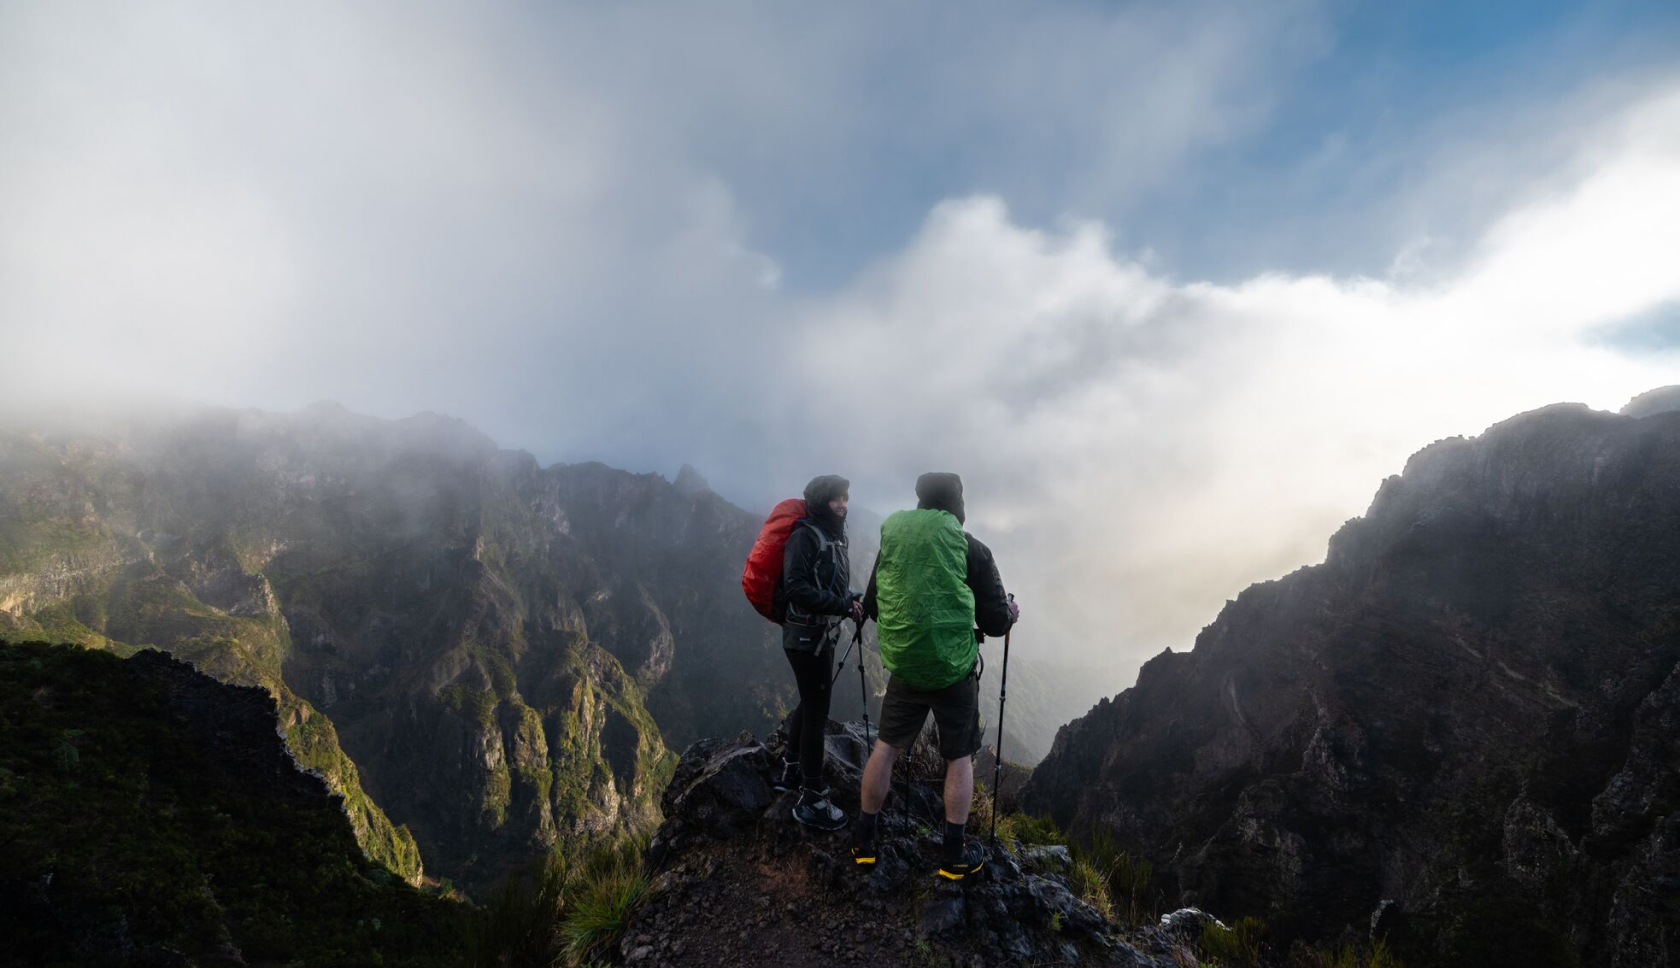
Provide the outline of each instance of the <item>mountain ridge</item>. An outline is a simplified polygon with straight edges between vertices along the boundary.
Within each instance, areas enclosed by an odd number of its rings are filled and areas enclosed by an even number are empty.
[[[1176,879],[1177,900],[1267,918],[1286,937],[1390,932],[1412,960],[1471,959],[1490,964],[1642,964],[1680,931],[1680,913],[1639,898],[1680,869],[1674,741],[1661,733],[1680,698],[1680,560],[1671,538],[1680,531],[1680,413],[1664,411],[1637,418],[1562,403],[1511,417],[1474,438],[1447,438],[1422,449],[1379,486],[1368,511],[1332,534],[1324,562],[1245,589],[1203,630],[1191,652],[1163,652],[1145,664],[1133,686],[1065,726],[1021,795],[1027,809],[1046,811],[1069,830],[1111,833]]]

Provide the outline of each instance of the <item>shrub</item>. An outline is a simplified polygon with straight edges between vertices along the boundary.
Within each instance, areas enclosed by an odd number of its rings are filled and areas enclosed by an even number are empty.
[[[1088,856],[1082,854],[1075,857],[1069,881],[1069,887],[1073,892],[1095,908],[1105,919],[1114,920],[1116,911],[1108,886],[1107,879]]]
[[[554,962],[557,952],[556,928],[564,910],[566,888],[569,875],[568,864],[560,856],[550,856],[522,874],[515,874],[469,919],[464,936],[469,962],[475,968],[499,968],[503,966],[547,966]]]
[[[1215,921],[1204,922],[1199,945],[1203,955],[1228,968],[1259,968],[1259,958],[1260,946],[1267,929],[1263,921],[1254,917],[1244,917],[1228,928]]]
[[[1076,848],[1076,874],[1080,861],[1087,861],[1100,878],[1110,913],[1104,914],[1133,926],[1154,921],[1159,915],[1159,898],[1153,886],[1153,868],[1151,863],[1122,849],[1107,831],[1099,830],[1091,834],[1089,847]],[[1093,906],[1103,907],[1092,900]]]
[[[642,853],[646,843],[646,837],[626,837],[616,843],[602,846],[591,852],[574,875],[568,887],[568,909],[560,928],[563,946],[570,964],[577,965],[611,952],[633,912],[645,897],[650,883],[642,865]]]
[[[574,857],[557,852],[520,875],[512,877],[471,917],[466,939],[470,964],[476,968],[511,968],[515,966],[585,965],[611,956],[628,918],[645,897],[650,883],[641,865],[646,837],[625,837],[593,847]]]
[[[1363,952],[1346,943],[1336,948],[1313,950],[1296,962],[1312,968],[1403,968],[1402,963],[1391,951],[1383,938],[1375,941],[1368,952]]]

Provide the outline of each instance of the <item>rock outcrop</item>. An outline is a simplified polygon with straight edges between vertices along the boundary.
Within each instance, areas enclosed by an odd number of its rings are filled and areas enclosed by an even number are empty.
[[[791,968],[861,965],[1111,965],[1168,968],[1191,953],[1171,932],[1152,927],[1125,934],[1068,889],[1066,849],[993,848],[982,872],[956,884],[936,878],[943,767],[929,733],[907,757],[880,821],[880,862],[871,870],[850,861],[847,833],[817,833],[794,822],[788,813],[797,794],[776,794],[771,784],[781,749],[780,733],[766,746],[748,734],[733,740],[705,739],[685,751],[662,801],[665,818],[648,848],[648,862],[656,876],[650,899],[633,917],[621,941],[621,954],[628,965],[662,966],[775,965]],[[865,744],[861,723],[830,724],[827,737],[828,779],[836,803],[855,816]]]
[[[1078,835],[1106,830],[1177,880],[1178,901],[1267,919],[1279,941],[1387,936],[1409,964],[1650,966],[1680,958],[1680,419],[1680,413],[1659,408],[1638,419],[1561,404],[1511,418],[1475,438],[1441,440],[1411,457],[1402,474],[1383,481],[1367,514],[1333,535],[1325,562],[1246,589],[1198,637],[1193,651],[1158,655],[1142,668],[1135,686],[1065,727],[1022,795],[1026,810],[1047,812]]]
[[[1636,396],[1619,411],[1623,416],[1642,417],[1680,410],[1680,384],[1655,389]]]

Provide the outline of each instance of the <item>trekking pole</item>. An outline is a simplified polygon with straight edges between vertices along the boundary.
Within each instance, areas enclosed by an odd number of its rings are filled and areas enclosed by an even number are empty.
[[[848,643],[847,651],[841,657],[837,665],[836,670],[831,678],[830,686],[833,687],[839,677],[843,672],[845,665],[851,654],[853,647],[859,644],[861,640],[862,628],[860,624],[851,642]]]
[[[1010,639],[1010,631],[1005,632],[1004,661],[1000,687],[999,718],[997,740],[994,751],[993,799],[989,839],[989,845],[995,847],[996,841],[995,837],[999,788],[1003,762],[1001,754],[1001,743],[1003,720],[1007,689],[1007,674]]]
[[[865,731],[865,754],[873,750],[870,738],[870,721],[868,709],[868,696],[864,663],[866,651],[862,644],[863,623],[859,621],[853,643],[857,645],[857,662],[860,684],[860,693]]]

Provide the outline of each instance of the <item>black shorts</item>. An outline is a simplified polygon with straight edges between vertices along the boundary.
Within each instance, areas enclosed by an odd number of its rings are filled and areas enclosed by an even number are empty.
[[[940,690],[926,691],[907,686],[890,677],[881,708],[880,740],[902,751],[913,743],[925,724],[928,711],[932,712],[938,729],[940,755],[948,761],[974,755],[982,746],[982,733],[979,715],[978,677],[972,674]]]

